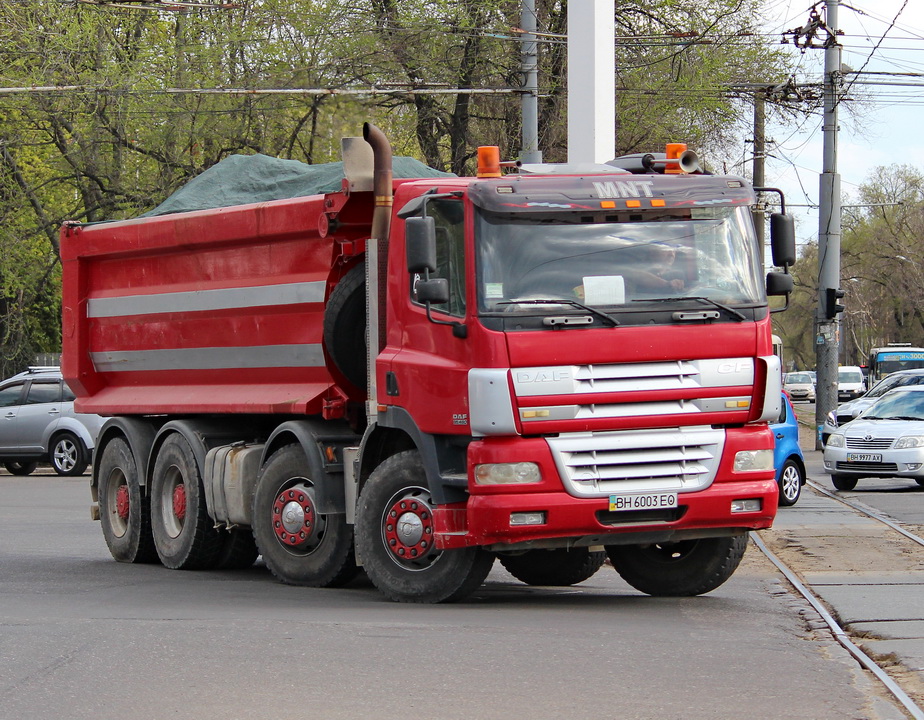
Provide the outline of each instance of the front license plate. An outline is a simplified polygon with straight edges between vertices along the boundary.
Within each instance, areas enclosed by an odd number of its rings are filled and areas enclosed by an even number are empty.
[[[882,458],[881,454],[855,453],[847,453],[847,462],[881,462]]]
[[[674,492],[666,492],[662,493],[631,493],[609,496],[609,511],[624,511],[654,509],[668,509],[678,507],[678,494]]]

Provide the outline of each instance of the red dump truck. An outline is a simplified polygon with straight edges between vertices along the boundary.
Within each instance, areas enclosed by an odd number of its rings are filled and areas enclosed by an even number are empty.
[[[771,343],[769,295],[787,296],[793,283],[785,268],[795,260],[792,220],[782,212],[770,218],[775,271],[764,275],[763,252],[751,219],[755,190],[742,178],[702,174],[690,152],[627,156],[592,168],[543,165],[502,170],[495,148],[480,148],[478,177],[393,178],[390,144],[380,131],[366,124],[363,139],[345,140],[344,177],[334,192],[97,224],[68,223],[62,228],[64,371],[80,412],[107,415],[93,455],[92,507],[113,557],[122,562],[160,562],[170,568],[247,567],[260,556],[278,580],[315,587],[344,585],[362,568],[384,596],[396,601],[437,602],[462,599],[482,584],[496,558],[526,584],[569,585],[590,577],[606,560],[635,588],[652,595],[692,595],[712,591],[732,575],[744,552],[748,531],[771,526],[778,503],[768,422],[780,412],[780,368]]]

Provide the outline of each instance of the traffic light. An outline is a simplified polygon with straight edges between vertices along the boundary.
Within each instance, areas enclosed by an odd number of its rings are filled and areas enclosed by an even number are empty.
[[[845,296],[845,291],[839,288],[827,288],[825,291],[825,318],[834,319],[838,313],[845,311],[845,306],[837,301]]]

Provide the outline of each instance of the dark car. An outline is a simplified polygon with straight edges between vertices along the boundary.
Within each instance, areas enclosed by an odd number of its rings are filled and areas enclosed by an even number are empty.
[[[797,502],[801,494],[801,489],[806,480],[804,459],[799,442],[799,427],[793,407],[788,397],[784,393],[780,417],[770,427],[774,434],[775,443],[774,452],[774,466],[776,470],[776,478],[779,489],[779,506],[792,506]]]
[[[104,421],[100,416],[74,413],[74,395],[64,382],[58,367],[34,367],[0,383],[0,460],[9,472],[16,475],[29,475],[40,462],[49,462],[58,475],[71,476],[83,474],[90,461],[97,434]]]

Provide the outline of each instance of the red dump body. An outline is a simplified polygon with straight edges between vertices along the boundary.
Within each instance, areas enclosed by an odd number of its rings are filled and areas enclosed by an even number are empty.
[[[64,339],[63,371],[77,394],[80,411],[102,414],[286,413],[321,414],[325,400],[342,396],[325,360],[322,339],[324,302],[350,256],[363,251],[372,211],[371,196],[350,204],[357,209],[340,213],[341,231],[328,233],[327,214],[347,196],[315,196],[112,223],[64,227],[62,231]]]

